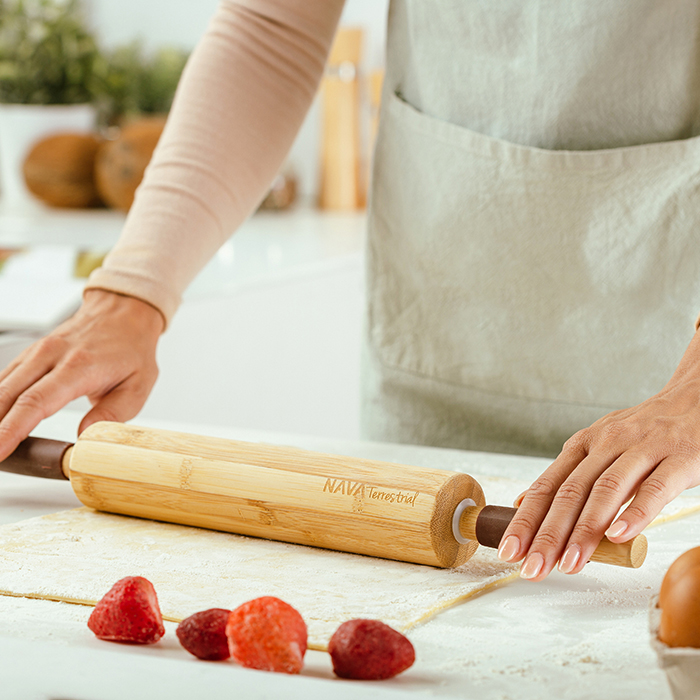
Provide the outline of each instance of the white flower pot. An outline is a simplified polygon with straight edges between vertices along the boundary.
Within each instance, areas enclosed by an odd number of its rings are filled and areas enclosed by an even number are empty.
[[[42,105],[0,104],[0,204],[5,211],[20,211],[37,207],[37,201],[26,187],[22,171],[24,161],[32,146],[40,139],[53,133],[66,131],[79,132],[89,132],[95,129],[96,115],[94,107],[88,104],[72,105]]]

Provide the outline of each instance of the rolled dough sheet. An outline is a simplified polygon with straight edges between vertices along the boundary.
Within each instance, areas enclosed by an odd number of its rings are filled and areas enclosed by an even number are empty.
[[[308,624],[310,645],[323,649],[340,622],[354,618],[377,618],[404,631],[424,618],[510,576],[517,568],[502,564],[491,555],[481,552],[460,570],[445,570],[240,536],[101,513],[81,508],[0,527],[0,589],[7,594],[93,604],[122,576],[144,575],[154,584],[164,617],[178,621],[193,613],[211,607],[233,608],[246,601],[262,595],[278,596],[298,609]]]
[[[458,569],[447,570],[234,535],[102,513],[81,507],[0,527],[0,594],[94,605],[120,577],[140,575],[154,583],[164,617],[176,621],[209,607],[233,608],[250,599],[265,595],[278,596],[298,609],[308,624],[310,647],[323,650],[339,623],[352,618],[377,618],[403,632],[435,615],[437,612],[516,577],[519,566],[500,563],[493,550],[481,548],[474,557]],[[527,486],[514,480],[480,477],[489,502],[506,503]],[[666,517],[700,509],[700,499],[676,499]]]

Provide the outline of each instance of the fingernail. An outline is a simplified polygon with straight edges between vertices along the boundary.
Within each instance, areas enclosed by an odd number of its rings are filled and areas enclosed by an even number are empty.
[[[518,554],[520,547],[520,543],[518,537],[514,535],[509,535],[501,544],[498,550],[498,558],[504,561],[511,561]]]
[[[523,500],[525,495],[526,495],[527,491],[524,491],[516,498],[513,504],[515,508],[519,508],[522,503]]]
[[[625,521],[618,520],[609,527],[605,534],[609,538],[615,538],[620,536],[628,529],[628,525]]]
[[[577,545],[569,545],[565,551],[559,563],[558,567],[561,572],[567,574],[573,571],[578,562],[581,555],[581,548]]]
[[[537,577],[541,571],[544,564],[544,559],[542,555],[538,553],[533,553],[528,555],[520,571],[520,576],[525,579],[531,579]]]

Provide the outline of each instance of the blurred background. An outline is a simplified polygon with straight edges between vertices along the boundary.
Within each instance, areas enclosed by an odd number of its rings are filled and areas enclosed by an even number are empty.
[[[126,0],[118,3],[108,0],[87,0],[91,23],[97,28],[106,48],[126,45],[138,38],[149,53],[164,47],[175,47],[184,51],[190,51],[204,30],[217,5],[217,0],[184,0],[174,3],[163,0]],[[369,83],[375,73],[383,69],[388,0],[346,0],[340,27],[361,29],[360,68],[359,76],[364,82],[362,92],[371,90]],[[302,193],[311,196],[317,194],[320,140],[320,100],[317,98],[300,133],[291,155],[291,162],[299,173]],[[366,108],[370,98],[368,93],[360,106]]]
[[[358,437],[360,343],[362,330],[365,209],[382,77],[388,0],[347,0],[322,84],[291,151],[262,204],[196,279],[158,351],[161,377],[142,414],[166,420],[191,420],[195,412],[200,422],[349,438]],[[0,0],[0,367],[71,314],[79,305],[84,281],[117,240],[133,198],[160,135],[182,68],[217,7],[218,0],[122,0]],[[73,407],[87,409],[87,402],[77,401]]]

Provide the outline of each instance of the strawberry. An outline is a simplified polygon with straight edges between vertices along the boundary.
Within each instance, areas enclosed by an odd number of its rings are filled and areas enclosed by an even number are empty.
[[[367,680],[378,680],[390,678],[409,668],[415,662],[415,652],[412,644],[404,635],[378,620],[356,619],[341,624],[331,638],[328,648],[332,660],[334,673],[341,678]]]
[[[297,610],[280,599],[268,596],[255,599],[241,605],[230,613],[226,629],[231,657],[240,664],[249,668],[293,674],[300,673],[307,646],[307,630],[305,622]]]
[[[157,642],[165,632],[155,590],[151,582],[144,578],[136,576],[124,578],[118,581],[96,605],[88,621],[88,626],[98,638],[111,641],[139,644],[149,644]]]
[[[216,608],[212,608],[191,615],[179,624],[176,631],[177,636],[182,646],[199,659],[208,660],[223,660],[229,658],[230,654],[226,632],[226,627],[231,610]]]

